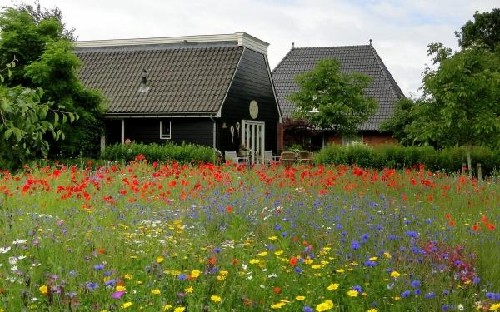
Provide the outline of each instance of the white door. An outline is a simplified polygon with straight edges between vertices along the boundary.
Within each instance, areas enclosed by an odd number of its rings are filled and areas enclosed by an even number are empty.
[[[241,141],[244,146],[248,149],[249,153],[250,161],[252,164],[257,163],[264,163],[265,139],[265,122],[261,121],[256,121],[242,120],[242,136]]]

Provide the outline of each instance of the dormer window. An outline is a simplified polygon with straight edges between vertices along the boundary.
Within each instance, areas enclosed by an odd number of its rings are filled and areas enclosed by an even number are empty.
[[[142,93],[146,93],[149,91],[148,80],[148,73],[146,69],[144,68],[143,67],[141,78],[141,82],[139,87],[138,92]]]

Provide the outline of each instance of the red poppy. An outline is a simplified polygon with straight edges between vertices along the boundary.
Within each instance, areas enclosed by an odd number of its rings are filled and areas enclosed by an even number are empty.
[[[296,257],[294,256],[291,257],[289,262],[291,266],[296,266],[298,261]]]

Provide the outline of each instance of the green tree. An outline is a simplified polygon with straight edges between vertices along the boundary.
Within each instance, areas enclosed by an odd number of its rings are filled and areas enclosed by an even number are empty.
[[[494,9],[491,13],[478,13],[474,15],[475,21],[468,21],[456,34],[459,39],[460,50],[455,52],[439,43],[433,43],[428,46],[428,55],[432,57],[432,67],[428,67],[424,73],[422,90],[423,94],[420,98],[411,100],[402,107],[397,108],[393,118],[383,126],[396,131],[395,135],[400,135],[402,143],[409,144],[431,144],[441,147],[460,145],[467,146],[467,158],[468,168],[472,167],[470,152],[472,145],[484,145],[494,148],[500,148],[500,39],[499,19],[500,9]]]
[[[51,134],[54,141],[64,137],[60,127],[67,122],[69,117],[70,121],[75,120],[75,115],[61,110],[50,103],[41,103],[41,99],[43,92],[41,88],[35,89],[19,87],[13,87],[9,88],[0,84],[0,168],[7,169],[16,169],[25,163],[38,157],[46,157],[49,148],[47,140],[45,138],[47,134]],[[6,65],[7,77],[11,77],[11,69],[15,67],[15,60]],[[5,82],[4,76],[0,72],[0,81]]]
[[[485,12],[481,13],[477,12],[473,15],[474,19],[473,21],[469,21],[464,24],[459,32],[455,32],[460,46],[462,47],[479,46],[483,46],[492,51],[498,47],[500,43],[500,8],[495,8],[490,12]]]
[[[414,116],[414,108],[417,104],[418,106],[419,98],[403,98],[396,102],[393,115],[390,119],[383,122],[380,127],[382,131],[386,131],[391,133],[394,138],[397,139],[400,144],[405,145],[414,145],[419,143],[415,137],[413,137],[409,130],[409,127],[413,121],[419,116]]]
[[[73,51],[73,32],[66,30],[62,21],[62,13],[57,9],[43,11],[38,3],[36,7],[24,5],[14,8],[6,8],[0,15],[0,62],[6,63],[16,57],[18,66],[12,69],[12,77],[4,82],[5,86],[10,87],[21,86],[35,90],[39,88],[43,90],[40,100],[41,103],[49,103],[54,111],[62,109],[79,117],[77,121],[70,125],[64,125],[62,130],[66,135],[65,140],[55,142],[51,137],[47,138],[52,156],[62,153],[66,157],[81,154],[94,156],[98,153],[100,137],[103,131],[101,116],[103,112],[103,100],[99,93],[84,87],[78,78],[77,72],[81,65],[80,61]]]
[[[297,76],[296,80],[300,87],[299,91],[291,95],[290,99],[297,107],[295,118],[308,121],[311,125],[324,129],[332,129],[343,135],[348,135],[356,133],[358,126],[364,122],[376,111],[377,105],[375,100],[365,96],[364,90],[370,82],[370,78],[359,73],[345,74],[341,72],[339,61],[332,59],[325,59],[318,62],[318,63],[312,71],[303,73]]]

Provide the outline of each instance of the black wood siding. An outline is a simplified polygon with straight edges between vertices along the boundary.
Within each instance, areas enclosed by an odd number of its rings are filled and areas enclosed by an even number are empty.
[[[245,48],[235,76],[222,109],[221,119],[217,126],[218,138],[218,148],[223,151],[228,150],[238,150],[239,142],[235,135],[231,141],[230,125],[234,126],[238,121],[241,126],[242,120],[265,121],[265,149],[276,152],[277,146],[277,126],[279,119],[279,115],[277,105],[268,71],[268,67],[264,55],[249,49]],[[252,100],[258,101],[258,115],[256,119],[251,118],[249,110],[249,105]],[[227,128],[222,128],[222,123],[226,123]]]
[[[143,118],[130,118],[125,120],[125,139],[129,139],[135,142],[142,143],[162,143],[170,141],[181,143],[183,142],[209,146],[213,146],[213,122],[208,118]],[[121,120],[108,120],[106,124],[106,140],[107,144],[121,143]],[[164,122],[172,121],[171,132],[171,140],[160,139],[160,120]]]

